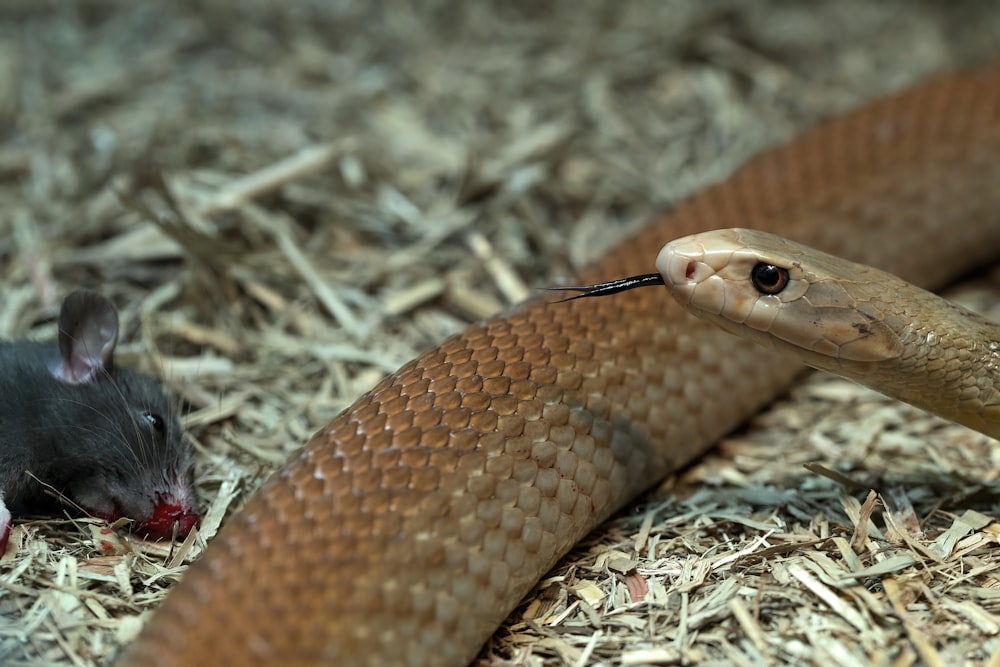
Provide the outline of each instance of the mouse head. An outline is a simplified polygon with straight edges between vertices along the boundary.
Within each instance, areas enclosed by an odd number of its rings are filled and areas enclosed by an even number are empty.
[[[74,440],[59,447],[71,467],[61,484],[70,498],[94,516],[112,520],[125,516],[136,521],[132,531],[156,539],[170,538],[176,525],[178,535],[186,535],[199,519],[193,495],[193,467],[191,450],[168,400],[157,380],[115,365],[113,357],[119,333],[117,312],[109,300],[92,291],[75,291],[64,299],[59,316],[59,357],[48,369],[60,388],[60,419]]]

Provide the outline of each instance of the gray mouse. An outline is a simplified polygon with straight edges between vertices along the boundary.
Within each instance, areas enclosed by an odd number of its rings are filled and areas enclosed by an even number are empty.
[[[110,301],[96,292],[81,290],[69,294],[62,303],[58,321],[58,342],[0,341],[0,555],[7,544],[12,516],[57,514],[66,507],[50,493],[56,491],[87,514],[111,521],[125,516],[133,520],[132,531],[146,538],[161,539],[185,535],[200,521],[193,490],[193,459],[190,445],[183,437],[181,426],[160,384],[153,378],[115,365],[114,354],[119,332],[118,313]]]

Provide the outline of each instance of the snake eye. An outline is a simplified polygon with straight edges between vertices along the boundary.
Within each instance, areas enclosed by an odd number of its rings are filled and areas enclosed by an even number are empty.
[[[786,269],[770,264],[760,262],[755,265],[751,272],[751,280],[756,290],[762,294],[771,295],[779,293],[786,287],[789,281],[789,275]]]

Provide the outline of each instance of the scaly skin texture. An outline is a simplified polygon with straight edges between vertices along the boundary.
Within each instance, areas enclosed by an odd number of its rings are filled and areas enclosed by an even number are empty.
[[[689,311],[734,334],[783,351],[814,368],[832,372],[996,438],[1000,438],[1000,325],[878,269],[833,256],[760,230],[724,229],[708,231],[673,241],[662,249],[656,263],[669,290]],[[787,278],[780,290],[761,293],[751,277],[755,266],[762,264],[783,269]]]
[[[643,289],[612,297],[561,303],[531,302],[449,339],[388,377],[322,430],[224,528],[123,657],[121,665],[461,665],[467,663],[526,592],[574,543],[642,490],[699,455],[791,381],[800,366],[708,326],[683,312],[664,290]],[[1000,240],[1000,69],[953,75],[846,115],[756,159],[726,182],[706,190],[614,250],[579,279],[582,284],[651,271],[657,250],[669,239],[716,227],[761,227],[834,253],[883,268],[932,287],[991,257]]]

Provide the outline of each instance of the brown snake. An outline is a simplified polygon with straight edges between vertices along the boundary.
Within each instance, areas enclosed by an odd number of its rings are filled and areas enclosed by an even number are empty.
[[[661,250],[656,263],[661,281],[686,309],[730,332],[792,355],[810,366],[843,376],[995,438],[1000,437],[1000,325],[964,308],[880,270],[825,253],[760,230],[724,229],[704,232],[672,241]]]
[[[533,584],[576,542],[640,492],[696,457],[767,402],[796,376],[800,365],[717,330],[685,314],[664,290],[646,289],[606,298],[555,304],[537,300],[470,328],[409,363],[369,392],[325,427],[231,519],[123,655],[121,665],[461,665],[467,663]],[[720,227],[762,228],[895,273],[924,286],[937,286],[992,258],[1000,240],[1000,68],[952,75],[845,115],[755,159],[728,180],[697,195],[616,248],[578,279],[587,283],[651,270],[656,251],[671,238]]]

